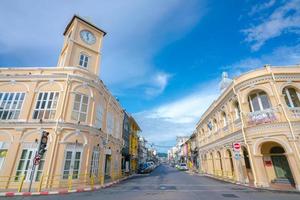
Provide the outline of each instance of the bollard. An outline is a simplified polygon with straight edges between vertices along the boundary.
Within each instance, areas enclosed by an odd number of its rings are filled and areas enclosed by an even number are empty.
[[[23,184],[25,179],[25,175],[22,175],[21,177],[21,181],[19,187],[18,188],[18,192],[21,192],[22,190]]]
[[[40,192],[42,187],[44,176],[45,175],[42,175],[40,180],[38,188],[38,192]]]
[[[69,175],[68,178],[68,190],[72,190],[72,175]]]
[[[104,183],[104,175],[102,175],[104,174],[100,175],[100,183],[103,187]]]
[[[113,182],[115,179],[115,174],[113,170],[112,171],[111,176]]]
[[[91,175],[91,184],[90,182],[91,186],[91,189],[94,190],[94,175]]]

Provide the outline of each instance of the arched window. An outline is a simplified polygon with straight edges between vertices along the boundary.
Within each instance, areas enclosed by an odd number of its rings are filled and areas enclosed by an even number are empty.
[[[228,125],[227,118],[227,116],[225,112],[222,112],[222,116],[223,124],[224,127]]]
[[[59,92],[51,92],[45,91],[47,92],[39,92],[37,96],[35,109],[34,110],[33,115],[33,119],[54,119],[55,117],[57,105],[58,104]]]
[[[274,146],[276,147],[272,147],[270,150],[271,155],[272,153],[275,154],[281,153],[285,153],[285,151],[282,147],[278,146]]]
[[[90,97],[86,95],[81,93],[75,93],[75,95],[73,107],[72,114],[71,116],[72,120],[83,122],[86,122],[88,114],[89,98]]]
[[[214,131],[217,131],[218,130],[217,121],[215,118],[213,121]]]
[[[288,107],[292,108],[296,107],[300,107],[300,95],[298,91],[296,91],[296,89],[292,87],[285,87],[282,92],[284,96],[286,103],[288,106]]]
[[[209,134],[211,134],[211,133],[213,129],[213,122],[212,124],[211,119],[207,124]]]
[[[235,119],[239,119],[240,117],[240,110],[239,103],[236,101],[235,100],[234,105]]]
[[[270,104],[268,97],[268,96],[265,91],[260,90],[255,92],[254,92],[250,94],[248,98],[249,102],[249,104],[251,112],[260,111],[267,109],[271,107]]]

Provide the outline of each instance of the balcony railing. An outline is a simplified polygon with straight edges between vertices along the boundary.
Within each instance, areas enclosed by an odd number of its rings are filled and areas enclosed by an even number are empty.
[[[240,129],[242,124],[241,122],[241,118],[239,118],[235,120],[234,123],[234,128],[236,129]]]
[[[223,132],[227,132],[229,129],[228,130],[228,125],[226,125],[226,126],[222,128]]]
[[[293,119],[294,118],[300,118],[300,107],[295,107],[297,108],[289,108],[290,112],[291,111]]]
[[[276,115],[275,114],[275,110],[272,108],[264,110],[252,112],[248,113],[247,118],[248,125],[255,125],[267,123],[271,123],[277,121]]]

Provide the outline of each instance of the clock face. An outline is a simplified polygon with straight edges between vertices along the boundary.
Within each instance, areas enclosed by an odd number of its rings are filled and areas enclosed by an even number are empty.
[[[96,38],[95,38],[94,34],[87,30],[82,30],[80,33],[81,39],[88,44],[90,44],[90,45],[95,43],[96,42]]]

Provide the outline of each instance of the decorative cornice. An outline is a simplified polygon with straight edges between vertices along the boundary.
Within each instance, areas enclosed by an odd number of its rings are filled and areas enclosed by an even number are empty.
[[[238,141],[243,143],[243,136],[241,131],[238,131],[236,132],[216,140],[210,143],[199,147],[199,150],[202,151],[208,151],[210,149],[215,149],[215,148],[219,149],[224,146],[231,146],[232,143]]]

